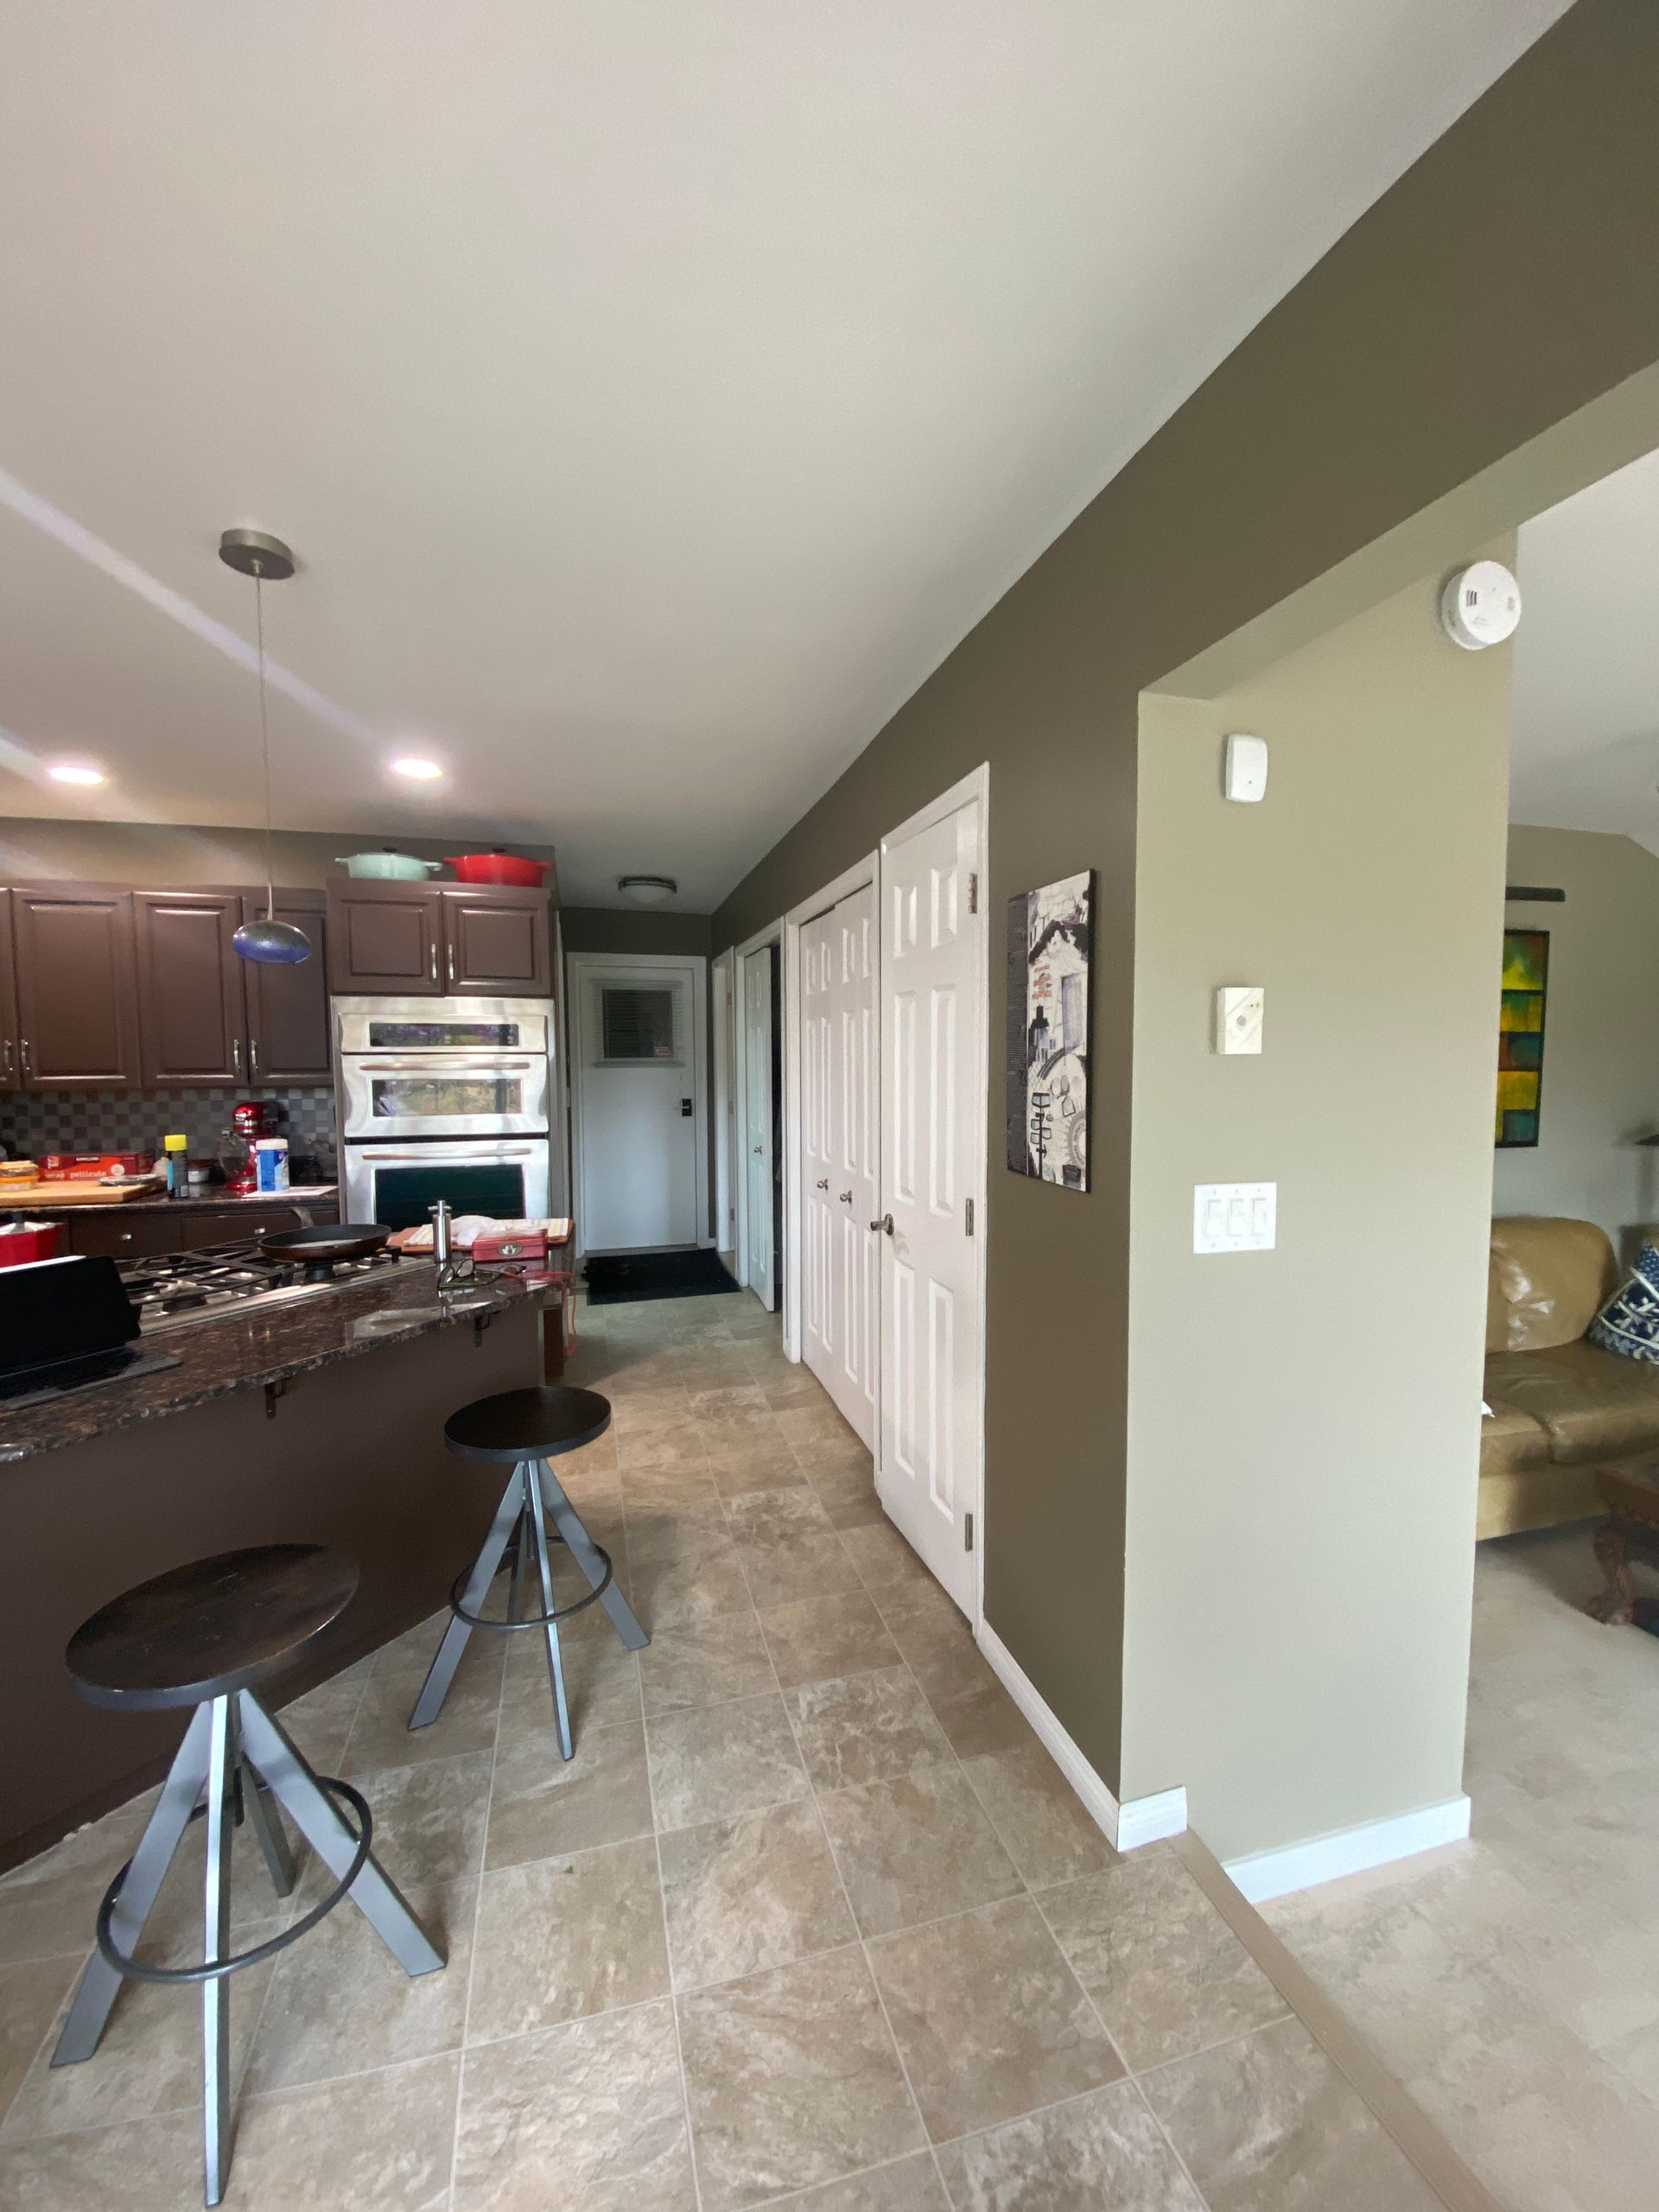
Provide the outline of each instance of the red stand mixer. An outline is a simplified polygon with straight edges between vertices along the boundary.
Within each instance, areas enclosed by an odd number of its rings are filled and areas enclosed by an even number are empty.
[[[235,1137],[246,1145],[246,1158],[244,1166],[227,1179],[227,1190],[233,1195],[243,1195],[257,1190],[257,1173],[255,1148],[257,1141],[281,1134],[282,1109],[272,1102],[244,1102],[235,1104],[231,1119]]]

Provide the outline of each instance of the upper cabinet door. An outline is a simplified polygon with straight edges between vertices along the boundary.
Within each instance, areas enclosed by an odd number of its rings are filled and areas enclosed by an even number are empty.
[[[445,887],[441,893],[446,922],[444,957],[445,988],[454,994],[551,995],[549,900],[546,892],[514,887]]]
[[[10,892],[0,888],[0,1090],[16,1088],[20,1079],[17,1049],[17,1032],[10,898]]]
[[[400,995],[439,995],[446,987],[441,979],[442,921],[441,896],[435,887],[416,882],[353,880],[327,887],[328,985],[332,992]]]
[[[132,894],[127,892],[67,885],[13,889],[11,895],[18,1019],[17,1053],[23,1084],[28,1090],[133,1088],[139,1084]]]
[[[140,889],[132,893],[137,949],[141,1071],[145,1088],[239,1084],[245,1079],[242,968],[231,940],[242,918],[242,899],[237,893],[170,893]]]
[[[252,1082],[268,1084],[324,1084],[332,1078],[328,1000],[327,902],[322,891],[277,891],[274,903],[276,918],[302,929],[312,945],[311,957],[294,965],[243,963],[243,982],[247,1014],[247,1069]],[[265,912],[264,898],[244,894],[241,903],[242,918],[249,921]]]

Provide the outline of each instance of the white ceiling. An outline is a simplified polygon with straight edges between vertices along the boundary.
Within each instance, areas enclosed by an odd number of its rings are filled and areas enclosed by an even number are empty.
[[[1517,564],[1524,614],[1515,642],[1510,819],[1529,824],[1623,833],[1659,855],[1659,620],[1655,615],[1659,583],[1659,453],[1656,451],[1529,522],[1520,531]]]
[[[11,814],[92,812],[230,826],[255,818],[251,684],[215,625],[248,635],[251,591],[213,557],[221,527],[252,522],[292,542],[302,574],[268,598],[271,652],[294,682],[276,717],[278,821],[287,827],[556,841],[569,898],[612,903],[620,869],[674,874],[684,908],[709,908],[820,792],[1073,513],[1391,180],[1560,11],[1564,0],[471,0],[463,7],[386,0],[53,0],[0,19],[0,806]],[[383,760],[397,741],[441,752],[453,775],[434,796],[388,786]],[[40,780],[40,763],[73,752],[102,759],[115,781],[91,804]]]

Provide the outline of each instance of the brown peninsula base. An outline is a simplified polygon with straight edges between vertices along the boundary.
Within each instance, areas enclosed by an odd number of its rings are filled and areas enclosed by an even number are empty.
[[[118,1714],[91,1708],[72,1693],[62,1657],[78,1623],[116,1593],[175,1564],[232,1548],[281,1540],[336,1545],[359,1563],[360,1589],[334,1632],[294,1677],[269,1686],[271,1707],[409,1628],[445,1602],[453,1578],[476,1554],[499,1497],[499,1469],[455,1459],[443,1446],[444,1420],[470,1399],[537,1382],[542,1364],[537,1306],[527,1300],[501,1311],[483,1331],[463,1323],[291,1376],[271,1393],[256,1386],[0,1466],[0,1548],[8,1592],[0,1612],[0,1872],[162,1778],[188,1716]]]

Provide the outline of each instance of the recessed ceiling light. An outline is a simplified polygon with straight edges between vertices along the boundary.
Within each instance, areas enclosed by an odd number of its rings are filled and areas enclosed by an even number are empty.
[[[390,766],[392,772],[414,781],[429,781],[442,779],[443,772],[442,765],[429,759],[417,756],[401,756],[391,760]]]
[[[677,885],[675,880],[664,876],[640,874],[629,874],[618,879],[618,890],[636,902],[645,905],[661,903],[677,893]]]
[[[93,766],[72,763],[59,763],[51,766],[48,772],[51,779],[63,784],[79,786],[94,786],[102,785],[105,780],[104,771]]]

